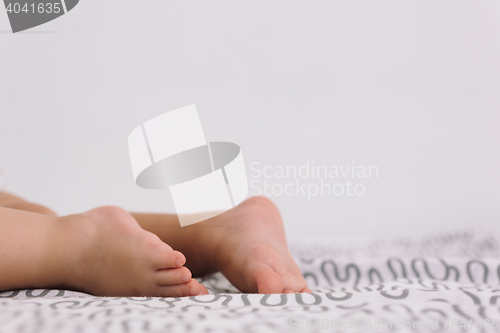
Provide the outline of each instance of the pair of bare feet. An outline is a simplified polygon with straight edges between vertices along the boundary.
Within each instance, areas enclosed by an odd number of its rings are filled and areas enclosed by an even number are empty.
[[[118,207],[100,207],[85,213],[60,218],[60,226],[55,235],[59,239],[64,255],[52,259],[61,262],[64,271],[57,272],[61,278],[57,284],[61,287],[84,291],[95,295],[114,296],[192,296],[208,293],[205,287],[192,278],[192,272],[199,276],[220,270],[233,285],[243,292],[274,293],[288,293],[311,292],[288,249],[283,224],[278,210],[272,202],[263,197],[253,197],[235,208],[209,220],[183,228],[183,236],[188,244],[187,255],[173,249],[155,234],[141,228],[133,215]]]

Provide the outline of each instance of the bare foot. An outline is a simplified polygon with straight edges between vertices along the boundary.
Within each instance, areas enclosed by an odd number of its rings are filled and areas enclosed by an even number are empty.
[[[110,206],[97,208],[83,214],[61,217],[61,226],[58,236],[62,243],[66,245],[68,255],[64,257],[63,264],[66,268],[63,287],[84,291],[95,295],[106,296],[192,296],[202,294],[208,294],[207,289],[191,278],[191,272],[184,265],[186,260],[183,254],[174,250],[168,245],[164,243],[155,235],[142,229],[129,213],[120,208]]]
[[[289,293],[312,292],[308,287],[304,278],[289,251],[286,239],[283,223],[279,212],[275,205],[268,199],[263,197],[252,197],[233,209],[203,223],[208,226],[212,224],[212,228],[203,228],[206,234],[200,237],[207,240],[210,250],[206,251],[211,257],[206,261],[211,263],[227,277],[230,282],[242,292],[275,293]]]

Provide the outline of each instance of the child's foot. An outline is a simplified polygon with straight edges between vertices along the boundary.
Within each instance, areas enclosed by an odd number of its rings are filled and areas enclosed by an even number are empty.
[[[60,238],[67,247],[67,252],[71,255],[63,257],[65,269],[63,287],[84,291],[95,295],[110,296],[192,296],[200,294],[208,294],[207,289],[191,278],[191,272],[184,266],[185,258],[183,254],[174,250],[168,245],[164,243],[155,235],[142,229],[129,213],[117,207],[100,207],[83,214],[69,216],[61,218],[61,229]]]
[[[222,272],[235,287],[244,292],[275,293],[290,293],[311,292],[304,278],[289,251],[286,239],[283,223],[279,212],[275,205],[268,199],[263,197],[253,197],[233,209],[203,223],[214,226],[199,229],[207,234],[199,236],[207,240],[210,251],[205,251],[213,256],[209,259],[216,268]]]

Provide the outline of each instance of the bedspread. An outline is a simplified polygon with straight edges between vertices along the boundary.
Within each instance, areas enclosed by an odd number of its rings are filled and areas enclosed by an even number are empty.
[[[412,332],[500,332],[500,232],[460,232],[428,237],[372,241],[356,245],[340,244],[334,241],[294,242],[289,246],[314,294],[279,294],[265,295],[240,293],[219,273],[200,279],[211,294],[202,296],[157,298],[149,297],[101,297],[65,290],[14,290],[0,293],[0,332],[294,332],[362,332],[385,331]]]

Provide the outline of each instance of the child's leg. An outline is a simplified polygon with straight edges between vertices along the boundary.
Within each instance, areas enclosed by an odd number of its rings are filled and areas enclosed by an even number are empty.
[[[287,243],[283,224],[278,209],[270,200],[262,197],[252,197],[233,209],[211,219],[181,228],[176,216],[160,214],[132,214],[143,228],[159,236],[162,240],[183,253],[187,259],[186,267],[190,269],[195,276],[201,276],[207,273],[219,270],[240,290],[246,292],[272,293],[311,292],[307,286],[306,282],[289,251]]]
[[[310,291],[303,277],[288,250],[283,225],[278,210],[269,200],[259,197],[252,198],[224,214],[188,227],[180,228],[176,215],[156,214],[134,214],[135,219],[128,213],[117,207],[101,207],[86,213],[57,218],[50,209],[4,194],[0,198],[0,205],[42,213],[50,216],[24,212],[13,209],[0,208],[0,250],[3,255],[0,259],[0,270],[7,273],[0,278],[0,289],[61,287],[80,290],[100,295],[124,295],[179,296],[206,292],[205,288],[192,279],[183,284],[183,274],[191,275],[188,270],[180,267],[183,263],[174,265],[175,257],[185,260],[181,253],[172,250],[166,243],[183,252],[188,259],[187,266],[197,276],[220,270],[241,291],[269,293]],[[151,233],[157,234],[162,241]],[[140,228],[136,220],[146,231]]]
[[[64,278],[64,272],[60,266],[54,263],[61,261],[57,243],[51,244],[51,236],[54,232],[57,218],[28,212],[0,207],[0,272],[0,290],[5,290],[29,287],[38,288],[57,285],[62,283]]]
[[[0,207],[10,208],[20,210],[32,212],[47,215],[54,216],[58,216],[55,212],[48,208],[44,206],[37,204],[29,202],[17,196],[4,192],[0,192]]]
[[[118,207],[101,207],[82,214],[60,217],[51,216],[7,208],[0,208],[0,290],[56,287],[83,291],[98,295],[113,296],[185,296],[207,293],[206,289],[193,279],[189,270],[183,266],[185,257],[160,240],[157,236],[142,229],[130,214]]]

